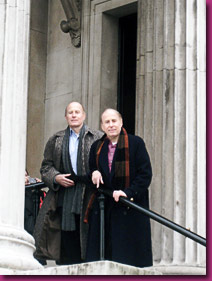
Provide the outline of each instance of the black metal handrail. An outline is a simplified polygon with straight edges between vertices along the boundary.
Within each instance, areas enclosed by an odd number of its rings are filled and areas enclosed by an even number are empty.
[[[40,190],[42,188],[47,187],[45,183],[43,182],[36,182],[38,183],[34,183],[26,185],[25,186],[25,190]]]
[[[163,225],[164,225],[173,230],[185,236],[202,245],[206,247],[206,239],[203,237],[189,230],[158,214],[153,211],[140,206],[134,203],[128,199],[124,197],[120,197],[119,200],[120,202],[129,207],[131,207],[136,210],[140,212]],[[39,190],[47,186],[42,182],[32,184],[24,186],[26,190]],[[112,195],[113,191],[106,189],[98,188],[98,192],[100,192],[100,193],[108,196],[113,197]],[[100,199],[100,204],[103,204],[104,200],[104,198],[103,197],[101,201]],[[101,235],[104,239],[104,236],[103,231]],[[104,208],[102,205],[101,209],[103,210]],[[101,243],[104,244],[103,240]],[[104,256],[104,252],[102,255]]]
[[[173,230],[178,232],[185,236],[202,245],[206,247],[206,239],[199,235],[179,225],[160,215],[150,210],[140,206],[132,202],[128,199],[122,196],[119,199],[120,202],[129,207],[131,207],[136,210],[146,215],[152,219],[172,229]],[[98,190],[99,192],[108,196],[113,197],[112,195],[113,191],[108,190],[100,188]]]

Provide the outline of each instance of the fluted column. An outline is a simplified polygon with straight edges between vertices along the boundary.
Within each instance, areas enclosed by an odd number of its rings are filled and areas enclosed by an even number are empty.
[[[144,112],[144,135],[143,135],[150,155],[153,155],[153,144],[152,140],[153,140],[152,136],[153,132],[152,127],[153,129],[153,86],[152,88],[153,82],[153,30],[154,24],[153,11],[153,0],[149,0],[151,1],[146,1],[146,5],[145,9],[146,15],[146,22],[145,26],[146,32],[145,30],[146,35],[145,46],[145,77],[144,100],[144,105],[145,103]]]
[[[136,134],[143,136],[144,134],[144,108],[145,86],[145,40],[141,40],[141,38],[146,38],[146,1],[140,0],[138,3],[138,36],[137,41],[138,39],[137,48],[137,67],[136,84],[137,88],[136,89],[136,122],[135,126]]]
[[[186,183],[186,227],[192,231],[197,233],[197,114],[196,116],[197,108],[197,64],[196,41],[196,0],[187,0],[186,4],[187,18],[186,30],[187,44],[186,57],[187,55],[186,68],[186,80],[187,85],[186,94]],[[190,264],[195,263],[197,259],[197,244],[189,239],[186,242],[186,262]]]
[[[201,236],[206,237],[206,8],[205,1],[197,0],[197,231]],[[199,244],[197,247],[197,263],[202,265],[206,265],[206,249]]]
[[[205,89],[205,0],[159,0],[155,1],[139,0],[138,5],[138,52],[137,56],[138,64],[137,86],[136,131],[145,139],[151,159],[153,168],[153,178],[150,189],[151,209],[198,234],[205,237],[206,215],[206,177],[205,173],[206,169],[205,161],[206,157],[205,132],[206,126]],[[204,247],[178,233],[171,230],[152,221],[152,234],[154,263],[180,265],[178,264],[201,265],[205,266],[206,252]]]
[[[26,113],[27,103],[29,46],[29,30],[30,0],[4,0],[0,0],[0,38],[0,67],[1,71],[0,90],[0,169],[0,264],[0,270],[5,269],[18,269],[22,270],[39,268],[42,266],[33,258],[34,244],[34,239],[24,229],[24,194],[25,190],[24,181],[25,162],[26,140]]]
[[[174,167],[173,155],[174,149],[174,22],[175,18],[174,11],[174,4],[175,4],[173,0],[165,0],[164,3],[164,58],[163,81],[163,145],[162,174],[163,175],[162,182],[162,198],[163,202],[162,209],[162,215],[171,220],[173,220],[173,189]],[[161,247],[162,251],[162,262],[169,263],[172,261],[173,253],[173,231],[163,226],[162,237],[162,243]]]
[[[162,190],[161,186],[162,182],[162,167],[161,163],[162,159],[162,151],[163,129],[163,65],[164,27],[163,14],[164,2],[163,0],[159,0],[154,2],[154,32],[153,65],[153,127],[154,157],[152,156],[153,169],[154,173],[154,181],[151,186],[151,206],[156,212],[160,214],[163,206],[162,201]],[[154,260],[158,263],[161,259],[161,252],[162,230],[162,225],[158,223],[152,223],[152,232],[153,252]]]
[[[185,173],[185,156],[186,130],[185,126],[186,120],[186,45],[185,47],[186,39],[186,32],[185,28],[186,20],[186,0],[175,0],[175,92],[174,96],[175,102],[174,133],[174,200],[173,204],[174,212],[174,221],[180,225],[185,226],[185,192],[186,188]],[[177,264],[185,262],[185,237],[177,232],[174,232],[173,251],[173,263]]]

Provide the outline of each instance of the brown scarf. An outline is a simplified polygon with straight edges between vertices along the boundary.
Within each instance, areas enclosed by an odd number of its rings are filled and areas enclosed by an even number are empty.
[[[129,158],[129,144],[128,135],[125,129],[122,127],[118,141],[116,150],[115,169],[115,185],[116,189],[121,189],[128,188],[130,184],[130,179]],[[97,145],[96,156],[96,160],[97,168],[99,168],[99,158],[101,151],[102,148],[106,140],[108,139],[106,135],[104,135],[99,141]],[[97,193],[93,193],[89,201],[85,217],[84,222],[87,222],[88,212],[91,207],[96,194]]]

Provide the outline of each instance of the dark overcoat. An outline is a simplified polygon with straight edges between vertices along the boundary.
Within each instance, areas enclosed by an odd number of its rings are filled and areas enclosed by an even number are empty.
[[[43,162],[42,160],[41,173],[42,179],[49,188],[49,190],[45,198],[37,218],[34,233],[36,250],[34,254],[36,258],[43,259],[47,259],[60,260],[61,220],[61,218],[57,211],[59,186],[55,184],[54,179],[56,175],[61,173],[62,157],[62,145],[65,134],[65,129],[53,135],[48,141],[45,148]],[[82,149],[81,153],[82,157],[82,172],[85,176],[89,171],[89,156],[90,148],[93,142],[101,137],[103,134],[102,132],[93,130],[86,126],[85,129],[85,133],[82,139]],[[85,258],[86,242],[87,240],[88,224],[84,223],[84,214],[92,191],[83,184],[82,200],[80,218],[80,231],[81,253],[82,260]]]
[[[152,266],[152,253],[151,238],[150,219],[146,216],[131,208],[124,206],[120,203],[117,203],[112,199],[106,199],[105,205],[106,209],[105,216],[106,217],[105,224],[110,230],[106,229],[106,239],[109,239],[111,244],[109,245],[112,250],[109,254],[112,261],[114,261],[139,267]],[[149,208],[148,188],[151,182],[152,174],[150,159],[143,140],[137,136],[128,135],[129,139],[130,171],[130,186],[126,188],[122,188],[127,195],[129,199],[134,200],[135,203],[146,208]],[[88,261],[92,261],[99,260],[100,256],[99,245],[100,230],[99,223],[99,211],[98,198],[96,197],[89,215],[89,228],[88,245],[86,259]],[[115,152],[112,165],[111,173],[109,173],[108,162],[108,141],[105,141],[99,157],[99,165],[98,169],[102,174],[104,183],[103,188],[108,188],[114,190],[120,189],[115,186],[114,168],[115,164],[116,152]],[[89,162],[91,172],[97,169],[96,158],[96,153],[97,141],[91,147]],[[106,252],[107,254],[108,241],[106,241]]]

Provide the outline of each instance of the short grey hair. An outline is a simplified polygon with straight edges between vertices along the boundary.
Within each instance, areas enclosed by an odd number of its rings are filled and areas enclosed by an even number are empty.
[[[100,120],[102,124],[102,117],[105,112],[111,110],[115,112],[121,119],[123,119],[121,113],[115,109],[111,108],[106,108],[108,109],[105,109],[103,113],[101,115],[101,119]]]

